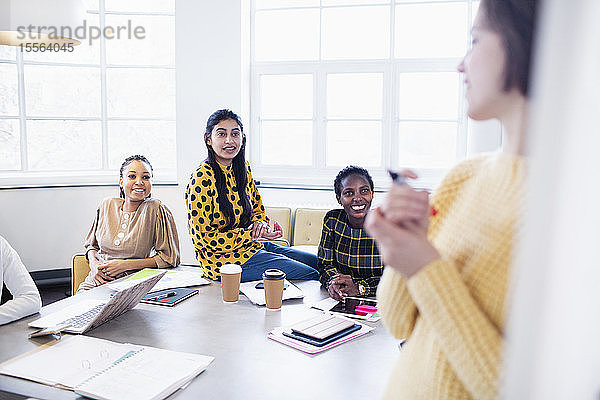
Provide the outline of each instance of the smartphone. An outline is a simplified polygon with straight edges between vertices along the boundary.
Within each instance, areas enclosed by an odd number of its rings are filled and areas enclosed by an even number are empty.
[[[264,282],[260,282],[255,285],[256,290],[257,289],[264,289]],[[284,284],[284,290],[289,286],[287,282],[285,283]]]
[[[362,298],[354,297],[347,297],[342,301],[340,302],[331,309],[329,310],[332,312],[336,312],[346,314],[356,315],[355,311],[358,306],[365,305],[377,306],[377,300],[373,299]]]

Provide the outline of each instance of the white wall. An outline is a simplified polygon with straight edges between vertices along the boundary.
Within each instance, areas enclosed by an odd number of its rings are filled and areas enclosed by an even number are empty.
[[[207,155],[202,137],[206,120],[213,111],[219,108],[229,108],[248,116],[248,84],[242,81],[248,77],[247,54],[247,33],[240,21],[247,16],[247,0],[192,1],[176,0],[177,134],[178,186],[155,187],[153,195],[165,202],[174,214],[179,232],[182,251],[182,262],[192,264],[196,262],[187,230],[187,219],[184,200],[184,191],[190,174]],[[70,267],[71,256],[83,250],[82,244],[100,199],[119,193],[115,187],[102,187],[0,190],[0,232],[18,251],[30,271]],[[261,191],[265,205],[279,206],[327,208],[337,207],[333,192],[323,191],[262,188]],[[477,138],[469,141],[469,154],[496,148],[499,142],[497,127],[493,125],[477,126]],[[377,193],[375,203],[383,196]]]
[[[532,111],[529,199],[525,220],[525,228],[516,262],[513,282],[515,295],[511,309],[508,341],[505,399],[600,399],[600,273],[598,249],[600,243],[598,201],[600,194],[598,176],[600,171],[598,121],[600,113],[600,24],[600,2],[593,0],[569,1],[549,0],[543,3],[546,7],[540,36],[545,39],[540,44]]]

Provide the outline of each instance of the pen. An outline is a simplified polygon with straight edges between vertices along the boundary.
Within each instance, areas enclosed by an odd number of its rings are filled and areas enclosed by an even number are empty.
[[[152,298],[151,300],[156,300],[163,299],[174,296],[178,293],[174,292],[169,292],[164,294],[158,295]]]
[[[407,185],[406,177],[403,174],[395,172],[389,169],[388,168],[388,173],[395,184],[402,185]]]

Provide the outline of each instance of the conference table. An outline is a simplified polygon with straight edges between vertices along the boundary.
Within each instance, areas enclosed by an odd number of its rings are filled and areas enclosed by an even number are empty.
[[[276,327],[289,325],[320,313],[309,305],[327,297],[327,293],[317,281],[295,281],[296,285],[304,292],[304,298],[284,301],[281,311],[271,311],[251,303],[242,293],[238,302],[233,304],[223,304],[220,283],[212,281],[209,285],[197,286],[200,293],[172,307],[143,304],[90,331],[86,335],[122,343],[130,343],[212,356],[216,359],[185,388],[172,394],[168,399],[360,399],[375,399],[380,398],[399,352],[398,341],[390,335],[380,321],[366,324],[375,328],[372,332],[316,355],[310,355],[267,338],[267,333]],[[81,298],[108,298],[110,291],[106,285],[43,307],[40,313],[0,327],[0,363],[10,359],[55,339],[51,336],[28,339],[28,333],[34,330],[26,325],[33,320],[71,304]],[[0,375],[0,398],[10,398],[11,394],[44,399],[66,399],[83,398],[72,392],[21,379]]]

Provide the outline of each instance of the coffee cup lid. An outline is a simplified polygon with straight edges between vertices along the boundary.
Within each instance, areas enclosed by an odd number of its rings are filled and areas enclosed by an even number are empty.
[[[222,274],[232,274],[241,273],[242,271],[242,267],[236,264],[227,264],[222,266],[221,265],[220,272]]]
[[[283,271],[276,269],[268,269],[262,274],[263,279],[270,280],[278,280],[283,279],[287,276],[286,275]]]

